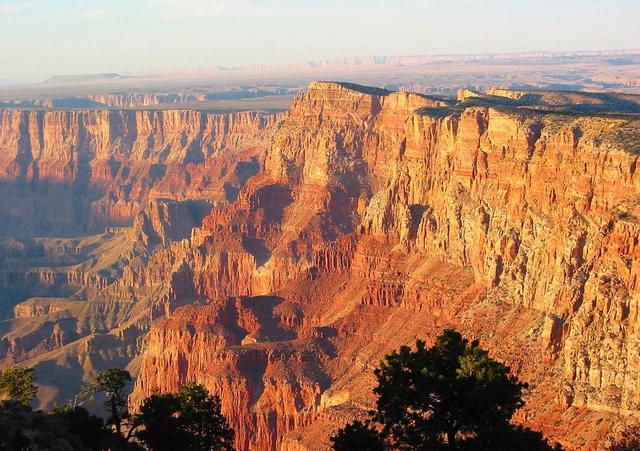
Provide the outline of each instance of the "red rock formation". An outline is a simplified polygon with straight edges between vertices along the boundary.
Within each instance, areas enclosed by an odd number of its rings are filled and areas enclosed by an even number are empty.
[[[6,218],[0,226],[0,233],[11,234],[18,229],[24,234],[68,234],[80,231],[97,231],[108,225],[128,225],[147,200],[159,197],[179,199],[192,198],[224,201],[247,175],[242,173],[241,161],[249,161],[258,153],[261,140],[280,119],[277,115],[266,115],[250,112],[221,115],[185,110],[152,111],[114,110],[70,111],[36,111],[0,110],[0,213]]]
[[[36,148],[79,149],[76,132],[93,155],[118,155],[124,165],[150,160],[166,167],[164,174],[153,176],[149,168],[126,194],[111,187],[113,197],[131,202],[130,219],[148,199],[156,200],[138,215],[130,237],[143,244],[121,269],[120,275],[67,317],[80,318],[75,341],[43,327],[29,330],[28,339],[6,333],[2,349],[8,357],[36,359],[45,349],[56,356],[94,356],[128,362],[142,350],[130,368],[140,370],[131,399],[133,407],[155,390],[174,390],[188,380],[200,381],[223,399],[223,410],[236,430],[238,449],[325,449],[332,430],[371,407],[372,372],[386,352],[419,338],[431,341],[446,327],[454,327],[479,340],[532,386],[517,421],[536,427],[570,448],[594,448],[620,416],[637,414],[639,399],[637,344],[639,337],[637,295],[640,181],[636,178],[638,119],[631,116],[581,114],[578,103],[569,115],[542,106],[556,98],[545,93],[541,104],[525,105],[526,95],[465,96],[458,104],[416,94],[391,92],[349,84],[317,82],[294,101],[290,114],[269,120],[246,115],[234,122],[233,133],[204,132],[228,119],[213,119],[194,112],[108,112],[106,118],[135,116],[134,124],[98,134],[78,112],[64,119],[74,133],[55,132],[57,144]],[[19,156],[33,135],[3,133],[0,143],[14,150],[3,169],[14,177],[33,160]],[[197,214],[184,225],[175,219],[187,215],[187,204],[176,205],[163,199],[214,200],[200,227]],[[209,194],[204,181],[211,173],[224,180]],[[28,131],[33,124],[19,115],[9,127]],[[51,324],[61,324],[59,313],[45,313]],[[182,167],[199,175],[184,183]],[[232,165],[242,155],[248,166]]]
[[[327,440],[304,431],[330,428],[321,423],[339,424],[346,413],[370,403],[371,372],[384,352],[419,337],[430,338],[448,324],[482,340],[534,387],[520,420],[539,426],[570,447],[591,445],[602,438],[602,432],[574,437],[570,430],[550,426],[561,411],[540,406],[571,406],[572,416],[595,428],[596,412],[624,413],[637,410],[637,381],[633,374],[636,310],[633,301],[638,233],[634,199],[640,186],[635,177],[636,157],[620,137],[634,126],[627,119],[568,116],[502,107],[475,106],[448,110],[443,102],[412,94],[395,93],[335,83],[315,83],[295,101],[290,114],[273,138],[261,174],[249,180],[234,206],[215,208],[200,229],[194,230],[190,246],[177,252],[193,277],[192,296],[218,304],[227,296],[277,294],[284,300],[277,306],[289,313],[298,338],[285,340],[290,358],[298,353],[301,338],[332,347],[328,357],[312,357],[312,371],[299,364],[297,377],[270,384],[268,396],[282,400],[267,413],[276,421],[268,426],[245,412],[264,412],[264,405],[250,393],[265,384],[263,370],[253,375],[263,381],[237,387],[236,398],[253,400],[239,408],[221,385],[210,380],[207,374],[232,371],[227,363],[210,360],[197,371],[177,369],[176,362],[202,362],[179,337],[167,339],[172,323],[159,323],[150,336],[134,398],[139,399],[156,388],[170,389],[187,380],[201,380],[226,400],[225,410],[239,430],[239,447],[257,449],[316,449]],[[327,374],[314,403],[290,404],[286,398],[295,392],[298,378]],[[249,334],[215,349],[252,349],[254,338]],[[263,262],[243,244],[250,240],[263,246]],[[265,346],[284,346],[283,341],[271,339]],[[183,357],[172,355],[172,348],[185,349]],[[287,429],[279,425],[286,417],[294,426]],[[159,355],[168,362],[158,365]],[[199,317],[198,306],[190,314]]]

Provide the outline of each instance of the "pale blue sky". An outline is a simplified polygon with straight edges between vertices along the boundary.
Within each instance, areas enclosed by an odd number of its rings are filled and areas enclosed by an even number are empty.
[[[283,63],[357,55],[398,55],[503,52],[535,50],[574,50],[640,48],[640,0],[322,0],[0,0],[0,78],[41,79],[53,74],[131,71],[214,65],[236,66],[267,63]]]

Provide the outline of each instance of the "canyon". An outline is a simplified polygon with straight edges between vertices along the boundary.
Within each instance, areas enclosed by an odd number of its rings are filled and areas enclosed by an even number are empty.
[[[222,409],[235,431],[239,450],[327,450],[332,431],[373,407],[373,371],[386,353],[421,338],[431,343],[444,328],[455,328],[479,342],[530,386],[516,421],[540,431],[569,449],[596,449],[611,430],[638,419],[640,411],[640,217],[638,159],[640,152],[640,96],[629,94],[493,89],[483,93],[462,89],[456,98],[395,91],[342,82],[312,82],[283,113],[243,112],[225,114],[185,109],[153,110],[118,108],[132,99],[112,97],[112,109],[0,108],[0,365],[19,364],[37,368],[40,408],[73,398],[81,383],[97,371],[116,366],[128,369],[137,377],[129,400],[133,409],[153,391],[172,391],[189,381],[197,381],[222,398]]]

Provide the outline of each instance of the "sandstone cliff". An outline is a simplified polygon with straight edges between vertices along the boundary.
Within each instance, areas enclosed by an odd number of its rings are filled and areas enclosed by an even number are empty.
[[[186,381],[197,380],[222,397],[224,411],[236,430],[238,449],[326,449],[328,436],[341,424],[371,407],[372,372],[386,352],[419,338],[433,340],[444,327],[454,327],[479,340],[532,386],[517,420],[541,430],[571,449],[594,448],[619,419],[639,413],[638,345],[639,181],[636,172],[640,126],[637,117],[616,112],[616,101],[598,101],[599,115],[592,114],[592,96],[573,95],[559,100],[555,94],[523,95],[495,91],[489,96],[464,93],[458,102],[343,83],[315,82],[294,101],[290,113],[280,116],[210,116],[192,112],[101,112],[110,127],[90,127],[83,113],[60,113],[70,128],[63,127],[43,146],[28,113],[7,113],[0,134],[0,146],[6,149],[5,177],[34,181],[29,168],[54,160],[46,155],[86,155],[92,168],[114,157],[141,178],[122,177],[122,165],[101,177],[91,171],[116,205],[124,199],[133,205],[122,222],[135,225],[120,238],[132,248],[127,259],[102,286],[89,292],[80,305],[58,300],[29,300],[16,307],[16,318],[3,325],[3,358],[72,367],[98,361],[91,369],[120,362],[139,373],[131,400],[133,407],[155,390],[174,390]],[[145,161],[164,166],[160,175],[152,176]],[[12,242],[5,245],[19,259],[24,247]],[[115,186],[128,179],[132,187],[126,195]],[[54,162],[43,172],[56,175]],[[633,96],[626,108],[639,103]],[[134,116],[134,123],[117,122]]]
[[[205,99],[204,95],[193,94],[177,92],[169,94],[154,94],[132,93],[131,94],[119,93],[97,94],[88,96],[88,99],[100,105],[115,108],[120,108],[139,107],[166,104],[176,104],[201,101]]]
[[[241,161],[249,161],[261,150],[257,147],[265,133],[279,121],[279,117],[250,112],[221,115],[185,110],[155,111],[100,110],[90,111],[40,111],[0,110],[0,213],[5,218],[0,227],[0,234],[70,234],[84,232],[95,232],[112,225],[130,225],[135,215],[148,200],[159,197],[182,199],[194,198],[224,201],[248,175]]]
[[[370,404],[371,372],[384,352],[418,337],[431,338],[447,325],[479,338],[533,386],[520,420],[543,429],[570,447],[594,446],[617,416],[638,410],[636,280],[638,227],[635,198],[640,185],[636,176],[637,120],[627,117],[570,114],[480,100],[482,95],[452,106],[438,99],[336,83],[315,83],[291,105],[293,110],[271,140],[261,171],[247,182],[234,205],[213,209],[201,228],[194,230],[190,243],[156,255],[138,277],[148,277],[171,261],[179,261],[180,283],[173,287],[171,303],[190,298],[224,307],[228,296],[278,295],[277,311],[257,322],[264,328],[274,323],[289,324],[296,336],[257,337],[235,320],[230,325],[213,318],[210,325],[240,334],[229,342],[210,336],[222,354],[262,349],[286,349],[285,361],[313,344],[329,351],[327,355],[317,351],[296,365],[296,375],[271,373],[269,359],[251,357],[254,381],[235,387],[235,397],[217,376],[239,370],[240,363],[212,359],[191,350],[200,333],[169,321],[159,323],[149,337],[133,402],[155,389],[172,389],[186,380],[200,380],[225,398],[225,410],[238,430],[241,448],[317,449],[327,445],[317,434]],[[175,314],[200,319],[199,310],[212,307],[180,307]],[[314,399],[304,396],[307,378],[324,377],[313,389]],[[590,426],[583,435],[571,434],[571,423]],[[277,406],[264,399],[281,399]]]

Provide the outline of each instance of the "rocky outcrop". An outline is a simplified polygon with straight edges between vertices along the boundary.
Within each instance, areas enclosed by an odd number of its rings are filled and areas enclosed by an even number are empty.
[[[195,102],[204,100],[204,95],[199,95],[176,92],[178,93],[160,94],[155,94],[133,93],[129,94],[119,93],[97,94],[88,96],[90,100],[104,106],[115,108],[141,107],[146,106],[166,104],[175,104]]]
[[[14,307],[14,318],[30,318],[44,316],[63,311],[70,307],[74,306],[78,302],[70,301],[65,298],[31,298],[19,304]]]
[[[260,448],[275,448],[287,432],[304,425],[313,408],[318,404],[320,394],[326,386],[327,377],[320,371],[300,371],[300,364],[307,361],[309,365],[327,358],[324,351],[308,339],[296,339],[291,326],[277,316],[275,309],[281,300],[271,297],[230,299],[219,304],[202,307],[181,307],[153,329],[148,338],[148,349],[139,380],[138,390],[131,399],[134,405],[142,400],[136,396],[152,389],[167,391],[177,390],[182,383],[194,379],[200,380],[213,392],[221,395],[223,412],[229,417],[236,434],[236,444],[239,449]]]
[[[212,207],[211,203],[204,201],[191,200],[179,202],[168,199],[154,199],[147,207],[136,216],[133,227],[134,240],[142,242],[146,246],[153,244],[168,244],[172,241],[178,241],[190,237],[192,229],[200,225],[204,217],[208,214]]]

